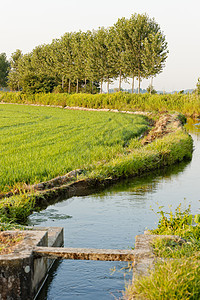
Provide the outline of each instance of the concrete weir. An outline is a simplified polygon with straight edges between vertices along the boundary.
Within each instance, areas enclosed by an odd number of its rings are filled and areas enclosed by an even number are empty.
[[[22,234],[23,238],[21,242],[16,245],[9,253],[0,255],[0,299],[3,300],[11,299],[22,300],[31,300],[35,299],[43,284],[52,265],[54,260],[43,257],[39,258],[36,258],[33,253],[33,248],[37,246],[56,247],[63,247],[63,229],[58,227],[53,227],[51,228],[38,228],[35,230],[17,231],[17,233]],[[9,231],[10,234],[16,234],[16,231]]]
[[[62,259],[84,260],[90,260],[111,261],[133,261],[134,259],[134,251],[132,250],[128,250],[106,249],[96,249],[74,248],[66,248],[56,249],[52,247],[36,247],[34,250],[35,257],[61,258]]]
[[[22,240],[8,253],[0,255],[0,300],[26,300],[32,300],[36,298],[40,290],[48,275],[48,273],[55,259],[93,260],[114,261],[131,261],[133,264],[133,276],[141,274],[148,274],[148,270],[152,267],[155,261],[155,257],[152,250],[151,242],[156,238],[165,238],[174,239],[179,237],[173,236],[165,236],[151,235],[147,234],[136,236],[135,249],[131,250],[105,249],[66,248],[62,248],[63,244],[63,228],[57,227],[40,228],[22,231],[18,231],[17,232],[23,236]],[[15,235],[16,231],[7,231],[5,232]]]

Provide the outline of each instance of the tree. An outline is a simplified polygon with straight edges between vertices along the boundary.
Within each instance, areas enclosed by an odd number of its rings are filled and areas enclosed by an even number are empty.
[[[100,60],[99,57],[100,52],[98,50],[96,35],[97,35],[97,31],[87,31],[87,68],[88,76],[87,76],[92,85],[91,88],[92,94],[93,92],[93,87],[96,82],[98,87],[98,83],[101,81],[100,93],[102,92],[102,83],[101,79],[103,75],[102,69],[101,65],[99,61]],[[100,71],[99,73],[99,69],[100,67]]]
[[[1,53],[0,56],[0,87],[6,87],[7,85],[9,69],[10,69],[10,64],[7,59],[5,53]]]
[[[200,95],[200,78],[198,78],[198,81],[196,86],[197,88],[197,94]]]
[[[153,77],[158,74],[163,70],[164,64],[167,57],[168,52],[167,48],[167,44],[163,35],[159,30],[157,33],[151,34],[149,35],[148,40],[146,37],[144,42],[143,61],[143,65],[145,72],[145,76],[146,78],[151,77],[151,85],[153,85]]]
[[[51,54],[54,58],[55,66],[54,64],[55,71],[59,74],[61,78],[61,82],[62,90],[64,90],[64,85],[67,80],[68,82],[68,91],[70,94],[71,90],[71,83],[74,79],[74,75],[73,73],[74,67],[72,53],[72,37],[73,33],[66,33],[62,36],[60,40],[54,40],[51,45]]]
[[[142,63],[143,44],[144,40],[145,37],[148,36],[149,29],[147,17],[146,15],[135,14],[131,16],[131,17],[126,23],[125,29],[125,33],[126,41],[125,39],[126,51],[126,56],[125,54],[126,63],[129,68],[129,77],[132,77],[133,82],[132,85],[132,92],[134,88],[134,78],[137,77],[139,84],[138,92],[140,92],[140,86],[141,78],[144,77],[144,71]]]
[[[142,78],[147,78],[151,76],[154,76],[162,70],[165,61],[167,57],[167,43],[165,42],[165,38],[161,31],[159,26],[154,19],[150,19],[146,14],[134,14],[128,20],[124,18],[118,20],[116,27],[118,26],[118,32],[120,33],[121,39],[125,47],[124,52],[124,56],[125,64],[128,69],[127,76],[132,77],[133,81],[132,86],[132,93],[134,88],[134,78],[136,77],[138,80],[138,93],[140,90],[140,85]]]
[[[24,76],[23,81],[23,92],[26,93],[30,94],[41,93],[51,93],[53,90],[55,86],[55,78],[45,74],[37,74],[39,75],[33,74],[28,74]]]
[[[31,89],[32,91],[41,90],[41,82],[45,86],[44,90],[52,91],[53,84],[57,91],[66,91],[68,82],[68,92],[70,93],[72,89],[77,92],[82,91],[97,91],[100,83],[100,90],[101,94],[103,82],[107,82],[107,90],[109,93],[109,85],[111,81],[119,77],[119,90],[121,90],[121,83],[123,79],[132,78],[132,93],[134,90],[134,80],[137,79],[139,84],[138,92],[140,92],[140,83],[143,78],[152,78],[162,71],[168,52],[165,37],[161,31],[159,26],[154,19],[150,19],[147,15],[133,14],[130,19],[120,18],[114,26],[107,28],[102,27],[95,31],[79,32],[66,33],[61,39],[56,39],[49,45],[42,45],[35,48],[32,52],[25,55],[19,50],[12,54],[11,63],[11,70],[9,76],[9,84],[11,89],[18,90],[22,89],[26,90]],[[39,82],[34,84],[34,80]]]
[[[109,92],[109,84],[112,80],[117,78],[118,76],[119,78],[119,90],[121,90],[121,80],[124,73],[124,65],[122,49],[123,49],[121,42],[120,44],[120,39],[118,35],[117,31],[115,27],[110,27],[109,29],[108,27],[107,35],[105,40],[105,44],[107,48],[106,67],[105,71],[106,73],[105,75],[107,83],[107,92]]]
[[[112,78],[112,69],[113,71],[112,65],[110,62],[110,56],[108,52],[109,46],[108,34],[108,30],[103,27],[102,27],[97,30],[98,31],[93,31],[92,36],[90,40],[89,51],[89,55],[88,59],[90,67],[90,70],[94,70],[92,72],[94,80],[100,82],[100,93],[102,93],[102,86],[104,81],[108,83],[108,86],[111,78]]]
[[[58,79],[54,71],[54,67],[55,63],[53,62],[53,58],[50,52],[50,45],[42,45],[37,47],[30,53],[23,55],[18,62],[17,67],[17,73],[20,80],[20,85],[24,93],[28,93],[51,92],[54,90],[53,89],[57,84]]]
[[[21,83],[21,74],[19,69],[20,63],[23,57],[22,51],[18,49],[11,55],[11,59],[10,66],[11,64],[11,69],[8,76],[8,84],[11,90],[17,90],[19,91],[21,87],[20,83]]]
[[[121,89],[121,82],[122,78],[126,79],[129,75],[133,78],[132,85],[132,94],[133,92],[134,87],[135,67],[135,58],[136,57],[131,54],[131,46],[133,46],[133,43],[129,40],[130,38],[128,32],[128,21],[127,19],[123,17],[124,18],[118,19],[117,23],[114,24],[115,34],[116,46],[116,50],[118,54],[118,57],[116,61],[116,65],[118,70],[119,78],[119,92]]]
[[[147,88],[147,93],[152,94],[156,94],[157,92],[154,88],[152,84],[150,84]]]

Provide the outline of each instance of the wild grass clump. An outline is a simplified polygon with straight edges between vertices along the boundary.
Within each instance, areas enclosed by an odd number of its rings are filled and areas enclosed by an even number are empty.
[[[200,299],[200,261],[195,257],[186,258],[183,260],[177,260],[160,262],[155,265],[155,269],[150,272],[149,276],[143,276],[135,278],[133,284],[128,286],[125,292],[125,296],[124,298],[129,300],[133,299],[164,300],[174,299],[179,300],[186,300],[191,299],[196,300]]]
[[[182,113],[188,117],[193,116],[200,116],[200,96],[196,94],[189,94],[185,95],[181,94],[177,94],[151,95],[147,93],[145,94],[132,94],[120,92],[111,94],[94,94],[96,95],[82,93],[78,94],[69,94],[65,93],[59,94],[52,93],[46,94],[41,93],[32,95],[28,94],[24,94],[21,92],[14,93],[12,92],[0,92],[0,101],[8,103],[24,103],[28,104],[51,105],[55,105],[64,107],[67,106],[71,107],[78,106],[80,107],[100,109],[104,108],[109,109],[113,109],[133,111],[137,110],[144,111],[152,111],[156,112],[171,111],[176,111]]]
[[[20,194],[21,195],[16,195],[9,198],[5,198],[1,200],[0,201],[0,222],[1,224],[0,229],[2,230],[9,229],[16,225],[17,224],[26,224],[28,217],[33,211],[35,209],[35,199],[34,195]]]
[[[152,231],[153,234],[164,235],[175,235],[180,237],[183,239],[156,239],[153,244],[154,252],[157,256],[162,257],[169,258],[167,257],[178,258],[194,255],[200,258],[200,215],[198,214],[193,216],[191,213],[190,206],[184,210],[181,209],[181,205],[179,205],[175,212],[165,213],[160,206],[160,211],[158,212],[161,216],[158,224],[158,228]]]
[[[180,204],[175,211],[175,213],[170,212],[168,213],[164,212],[161,206],[159,211],[160,217],[157,229],[151,231],[152,234],[169,235],[174,235],[178,237],[170,238],[157,238],[153,241],[152,245],[154,253],[158,258],[158,261],[153,269],[149,271],[148,276],[135,276],[133,283],[127,286],[125,293],[125,299],[181,299],[200,299],[200,215],[192,215],[191,212],[190,206],[183,211]]]
[[[168,214],[161,209],[163,208],[161,205],[159,212],[158,210],[158,214],[160,214],[160,218],[159,220],[157,229],[151,230],[152,234],[167,235],[178,235],[184,238],[188,238],[193,237],[199,240],[200,240],[200,214],[194,215],[191,214],[191,209],[190,205],[187,209],[183,210],[182,211],[181,203],[176,209],[174,213],[171,210]]]

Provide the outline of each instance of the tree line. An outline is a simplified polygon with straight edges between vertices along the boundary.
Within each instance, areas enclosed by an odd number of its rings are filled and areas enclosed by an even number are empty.
[[[38,46],[29,53],[23,55],[22,50],[17,50],[12,54],[10,62],[10,68],[8,76],[8,85],[12,91],[21,90],[26,93],[51,92],[73,92],[102,93],[102,89],[103,83],[107,83],[107,92],[109,89],[109,84],[118,78],[119,82],[119,92],[121,89],[122,80],[132,79],[132,93],[134,90],[134,80],[138,79],[138,91],[140,91],[141,80],[145,78],[153,78],[162,71],[168,54],[167,43],[165,37],[156,21],[145,14],[133,14],[129,19],[123,18],[119,19],[114,25],[108,28],[101,27],[100,29],[84,32],[67,32],[59,39],[53,40],[51,44],[46,44]]]

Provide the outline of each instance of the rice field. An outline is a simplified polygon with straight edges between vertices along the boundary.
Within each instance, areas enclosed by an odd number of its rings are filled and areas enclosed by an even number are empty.
[[[139,115],[131,115],[119,113],[107,112],[98,112],[69,110],[58,108],[31,106],[10,104],[0,104],[0,146],[1,150],[0,159],[0,191],[9,191],[15,184],[22,183],[31,184],[47,180],[66,173],[77,168],[88,169],[103,162],[107,162],[125,153],[128,145],[133,142],[135,138],[141,135],[148,127],[148,121],[146,117]]]

